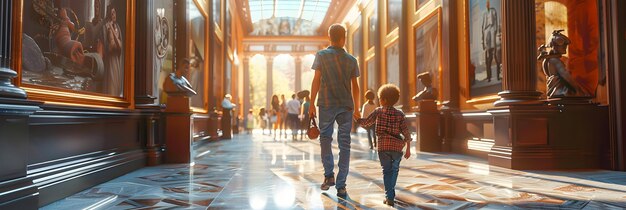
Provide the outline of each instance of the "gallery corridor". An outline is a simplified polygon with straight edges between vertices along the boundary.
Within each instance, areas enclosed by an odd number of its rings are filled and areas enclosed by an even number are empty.
[[[353,136],[350,171],[347,182],[348,198],[337,198],[334,187],[327,191],[321,191],[319,186],[323,178],[318,141],[275,141],[270,137],[256,132],[254,135],[239,135],[230,140],[206,143],[194,149],[195,163],[191,166],[185,164],[165,165],[144,168],[46,206],[42,209],[166,209],[175,208],[198,209],[270,209],[377,209],[390,208],[382,203],[384,196],[381,171],[376,152],[369,150],[364,134]],[[519,171],[490,166],[482,159],[461,155],[425,153],[421,152],[402,162],[397,187],[396,207],[400,209],[507,209],[511,208],[588,209],[626,209],[626,173],[600,170],[561,171]],[[334,143],[335,154],[339,151]]]

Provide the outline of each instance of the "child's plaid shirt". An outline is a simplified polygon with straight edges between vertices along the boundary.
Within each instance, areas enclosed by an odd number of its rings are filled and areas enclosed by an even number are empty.
[[[411,141],[411,137],[410,134],[404,113],[390,106],[385,106],[378,108],[366,118],[357,120],[360,125],[365,128],[369,128],[375,125],[378,147],[378,151],[393,151],[402,152],[406,142]]]

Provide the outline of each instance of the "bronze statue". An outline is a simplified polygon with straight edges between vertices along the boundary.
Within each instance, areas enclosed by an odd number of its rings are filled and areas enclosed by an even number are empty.
[[[427,100],[436,100],[437,98],[437,93],[436,88],[432,88],[432,79],[430,75],[430,72],[426,72],[419,74],[417,77],[424,86],[425,86],[423,90],[418,93],[412,98],[414,101]]]
[[[548,98],[584,97],[589,95],[589,93],[583,89],[580,85],[573,77],[566,68],[561,58],[563,54],[567,53],[567,47],[571,42],[570,38],[560,33],[564,30],[556,30],[552,32],[552,37],[548,46],[542,45],[538,48],[539,53],[538,60],[543,59],[543,71],[547,78],[547,90],[546,94]],[[548,48],[552,48],[549,52],[545,50]]]
[[[192,96],[197,94],[189,82],[184,76],[188,73],[190,67],[195,63],[195,59],[184,59],[183,63],[181,68],[173,73],[170,73],[169,77],[165,80],[164,84],[164,88],[165,92],[169,95],[176,96]]]

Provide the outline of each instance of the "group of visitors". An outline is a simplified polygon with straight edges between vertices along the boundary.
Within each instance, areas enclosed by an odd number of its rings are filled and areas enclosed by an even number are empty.
[[[296,141],[299,133],[300,137],[301,141],[309,124],[310,119],[306,112],[309,108],[310,101],[308,91],[304,91],[305,94],[292,94],[291,99],[292,100],[286,101],[284,93],[281,97],[280,102],[278,95],[273,95],[271,100],[270,109],[261,108],[258,113],[257,117],[254,116],[254,111],[250,109],[247,118],[246,128],[249,134],[255,126],[254,120],[255,118],[258,123],[264,135],[267,128],[271,136],[273,129],[274,139],[287,138],[287,129],[291,129],[292,140]]]

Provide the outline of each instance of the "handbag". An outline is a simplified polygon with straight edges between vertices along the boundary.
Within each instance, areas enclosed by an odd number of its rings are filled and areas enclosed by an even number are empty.
[[[309,128],[307,130],[307,135],[309,138],[309,139],[313,140],[318,138],[320,134],[320,131],[315,120],[315,116],[313,116],[312,118],[311,116]]]
[[[270,122],[272,123],[276,123],[277,121],[277,115],[272,115],[270,118]]]

